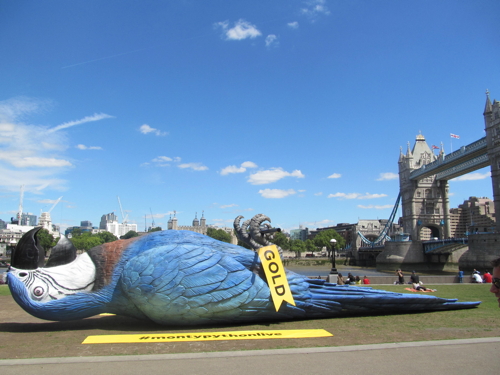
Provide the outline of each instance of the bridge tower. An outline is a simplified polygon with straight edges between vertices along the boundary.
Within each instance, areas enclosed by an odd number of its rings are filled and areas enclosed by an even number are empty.
[[[485,91],[487,96],[485,107],[483,114],[485,123],[485,128],[487,144],[487,151],[490,162],[492,186],[494,204],[496,213],[500,213],[500,102],[494,100],[492,105],[489,95],[489,91]],[[496,225],[496,232],[500,234],[500,221],[497,216]]]
[[[438,156],[436,156],[427,143],[423,135],[419,133],[416,137],[414,148],[410,151],[410,143],[405,155],[401,149],[398,164],[399,168],[400,190],[402,201],[402,213],[403,227],[406,233],[410,235],[411,240],[417,241],[430,239],[434,237],[441,238],[446,238],[450,236],[449,215],[448,180],[437,180],[435,175],[416,180],[410,180],[410,174],[413,170],[421,168],[434,161],[444,156],[444,151],[442,145]],[[423,230],[428,227],[428,231]]]

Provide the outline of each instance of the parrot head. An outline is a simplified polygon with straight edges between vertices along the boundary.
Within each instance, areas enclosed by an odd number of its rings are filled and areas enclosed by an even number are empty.
[[[30,299],[36,302],[46,302],[62,298],[75,293],[93,290],[95,278],[95,265],[87,253],[77,256],[75,246],[63,235],[56,246],[52,249],[51,255],[45,264],[45,251],[41,248],[36,234],[42,228],[38,227],[29,231],[23,236],[14,250],[11,258],[12,262],[8,274],[8,283],[23,284]]]

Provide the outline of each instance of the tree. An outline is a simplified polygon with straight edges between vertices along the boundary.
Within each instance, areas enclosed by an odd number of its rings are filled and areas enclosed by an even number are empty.
[[[270,242],[278,246],[283,250],[289,250],[290,248],[290,242],[289,238],[283,233],[281,232],[277,232],[273,234],[273,238]]]
[[[121,236],[120,235],[120,239],[127,239],[135,237],[137,237],[140,235],[135,231],[132,230],[128,231],[125,235]]]
[[[77,250],[83,250],[87,251],[93,247],[101,245],[103,242],[101,238],[96,235],[92,235],[91,233],[85,232],[78,236],[73,236],[70,240],[73,244]]]
[[[107,231],[103,231],[105,232],[100,232],[96,235],[102,240],[102,243],[106,243],[111,242],[118,240],[118,238],[114,235],[111,233]]]
[[[314,245],[319,249],[326,247],[328,253],[328,257],[331,257],[332,246],[330,242],[331,239],[336,239],[337,241],[336,245],[336,249],[342,249],[345,245],[345,239],[341,236],[333,229],[327,229],[329,230],[322,231],[315,236],[313,240]]]
[[[218,229],[209,227],[208,229],[207,227],[207,236],[208,236],[217,240],[228,243],[231,243],[231,235],[222,229]]]
[[[305,242],[306,251],[312,253],[317,250],[317,248],[314,244],[313,240],[309,239],[308,238]]]
[[[305,242],[299,239],[294,239],[296,240],[290,240],[290,250],[296,253],[296,258],[300,258],[300,254],[306,250],[306,247]]]
[[[37,232],[37,236],[38,242],[41,246],[46,254],[50,249],[56,245],[56,241],[54,239],[53,235],[49,233],[47,229],[42,229]]]
[[[160,227],[156,227],[152,228],[150,228],[149,227],[148,232],[150,232],[162,231],[162,228]]]

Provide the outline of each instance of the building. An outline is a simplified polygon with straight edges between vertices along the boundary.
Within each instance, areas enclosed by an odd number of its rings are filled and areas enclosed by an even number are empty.
[[[168,220],[167,230],[186,230],[191,231],[205,235],[207,235],[208,228],[221,229],[227,232],[231,237],[231,244],[237,244],[237,238],[234,232],[233,228],[229,228],[225,227],[220,228],[212,225],[208,226],[206,224],[206,219],[202,211],[202,216],[199,220],[196,213],[191,226],[178,225],[178,220],[176,216],[176,212],[174,210],[174,218],[170,217],[169,222]]]
[[[58,237],[59,236],[60,228],[59,226],[52,224],[50,213],[51,212],[42,212],[39,220],[39,224],[38,225],[49,231],[49,233],[56,237]]]
[[[37,216],[31,213],[22,213],[21,220],[21,225],[34,226],[38,225],[37,224]]]
[[[308,228],[303,228],[303,226],[299,225],[299,229],[296,229],[290,230],[290,239],[296,240],[297,239],[304,241],[306,241],[309,237],[310,233]]]
[[[451,236],[455,238],[467,237],[469,234],[478,233],[490,233],[495,231],[496,222],[494,202],[488,198],[484,198],[471,197],[457,208],[452,208],[450,211],[450,218]]]
[[[118,222],[118,218],[113,212],[105,215],[102,215],[100,223],[99,229],[107,230],[107,224],[113,222]]]
[[[22,226],[17,224],[13,224],[9,223],[5,229],[0,229],[0,249],[2,254],[4,254],[0,256],[11,256],[11,250],[14,249],[21,238],[24,234],[34,228],[33,226]]]
[[[196,213],[191,226],[179,226],[178,221],[176,215],[176,211],[174,211],[174,218],[170,217],[169,222],[168,220],[167,230],[187,230],[200,233],[206,236],[208,227],[206,225],[206,220],[202,211],[202,216],[199,221]]]
[[[100,224],[99,229],[107,231],[119,238],[124,235],[130,231],[134,231],[137,232],[137,224],[133,224],[125,222],[120,224],[117,219],[117,216],[113,213],[102,215]]]

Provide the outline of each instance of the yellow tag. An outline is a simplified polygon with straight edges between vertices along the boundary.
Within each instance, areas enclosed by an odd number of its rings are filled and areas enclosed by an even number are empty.
[[[303,330],[264,330],[242,331],[212,332],[201,332],[195,333],[191,332],[183,333],[178,332],[172,333],[153,333],[125,335],[106,335],[88,336],[81,344],[99,344],[122,343],[137,343],[142,342],[146,343],[167,342],[207,341],[236,340],[263,339],[307,338],[320,337],[329,337],[334,336],[329,332],[322,329],[305,329]]]
[[[283,301],[285,301],[295,306],[295,303],[286,277],[285,270],[283,265],[276,245],[273,245],[260,248],[258,253],[262,264],[262,267],[266,276],[267,282],[270,289],[272,298],[276,311],[279,311]]]

